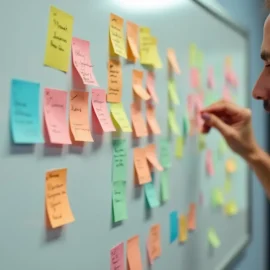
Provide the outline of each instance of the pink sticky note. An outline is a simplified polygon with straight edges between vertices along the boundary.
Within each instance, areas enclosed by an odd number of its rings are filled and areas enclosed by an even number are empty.
[[[191,87],[194,88],[198,88],[200,83],[199,80],[199,70],[196,68],[191,68],[190,73],[190,79]]]
[[[91,64],[89,53],[90,51],[90,45],[89,41],[88,41],[73,37],[72,40],[72,50],[73,62],[75,67],[82,79],[84,84],[87,85],[98,86],[98,84],[95,77],[93,73],[93,67]]]
[[[203,96],[199,94],[195,94],[193,98],[194,105],[195,119],[196,125],[199,130],[200,130],[203,125],[204,122],[201,116],[201,113],[200,113],[203,108]]]
[[[49,137],[50,143],[55,144],[72,144],[70,139],[66,113],[67,99],[67,93],[66,91],[51,89],[46,88],[44,94],[44,117]]]
[[[231,101],[232,99],[229,87],[226,85],[225,85],[222,92],[222,96],[224,100]]]
[[[106,94],[105,90],[99,89],[92,89],[92,105],[96,115],[102,128],[104,132],[111,132],[115,131],[115,128],[110,117],[106,103]]]
[[[155,90],[154,79],[155,81],[155,76],[153,72],[148,72],[147,76],[147,80],[146,85],[147,83],[147,89],[151,97],[154,101],[156,103],[160,102],[159,101],[157,94]]]
[[[207,150],[206,155],[206,169],[209,175],[212,176],[214,175],[214,169],[212,157],[212,153],[211,150]]]
[[[189,94],[187,98],[187,107],[189,115],[189,116],[193,116],[194,110],[194,96],[193,94]]]
[[[111,270],[124,270],[124,243],[121,243],[111,249],[110,256],[111,254]]]
[[[210,88],[210,89],[214,88],[214,71],[212,67],[211,66],[208,70],[208,74],[207,81],[208,88]]]

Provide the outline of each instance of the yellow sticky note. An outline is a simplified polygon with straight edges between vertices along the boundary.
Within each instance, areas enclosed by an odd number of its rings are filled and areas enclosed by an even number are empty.
[[[178,158],[182,158],[183,154],[183,150],[184,140],[183,136],[178,136],[176,140],[175,156]]]
[[[144,65],[151,65],[152,63],[151,64],[150,54],[153,43],[153,40],[151,35],[150,28],[144,27],[140,27],[139,32],[139,39],[140,47],[139,45],[140,51],[140,63]]]
[[[212,202],[214,206],[219,206],[224,204],[224,197],[222,191],[218,189],[214,189],[212,195]]]
[[[205,135],[201,134],[199,134],[199,141],[198,142],[199,150],[202,150],[206,148]]]
[[[224,189],[225,193],[229,193],[231,190],[232,186],[231,179],[228,177],[226,177],[224,184]]]
[[[50,10],[49,21],[47,37],[44,64],[51,67],[58,69],[62,71],[67,72],[68,70],[70,58],[72,37],[73,23],[73,17],[61,10],[51,5]]]
[[[129,122],[126,114],[123,107],[122,103],[112,103],[110,108],[112,117],[119,126],[122,132],[132,132],[132,129]]]
[[[227,203],[224,208],[225,213],[230,216],[236,215],[238,212],[238,208],[236,202],[232,201],[228,203]]]
[[[210,228],[208,231],[208,240],[211,245],[215,248],[218,248],[219,247],[221,243],[220,244],[220,240],[217,234],[215,229],[214,228]]]
[[[235,172],[237,168],[237,164],[236,164],[235,160],[231,159],[228,159],[226,162],[226,171],[229,173],[233,173]]]
[[[188,237],[188,221],[186,216],[185,215],[181,215],[179,219],[179,242],[183,243],[187,241]]]
[[[150,61],[153,67],[157,69],[162,68],[162,63],[158,50],[157,39],[154,37],[152,37],[152,45],[150,51]]]
[[[177,122],[176,117],[174,110],[170,109],[168,112],[168,119],[169,125],[171,129],[171,130],[175,135],[179,135],[181,134],[179,126]]]
[[[180,101],[178,95],[176,91],[176,88],[175,81],[171,79],[171,80],[168,81],[168,88],[170,100],[171,100],[173,104],[178,105],[180,104]]]

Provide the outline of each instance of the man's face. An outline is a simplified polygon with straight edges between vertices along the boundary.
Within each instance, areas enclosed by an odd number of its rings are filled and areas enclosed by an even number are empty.
[[[264,27],[263,40],[261,48],[261,57],[264,62],[264,67],[254,87],[252,94],[254,98],[259,100],[263,100],[264,104],[264,107],[266,111],[270,112],[270,17],[269,15],[267,19],[266,19]]]

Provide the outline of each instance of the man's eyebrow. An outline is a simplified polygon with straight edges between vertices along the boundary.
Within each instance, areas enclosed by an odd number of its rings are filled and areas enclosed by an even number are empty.
[[[262,51],[261,54],[261,59],[265,61],[269,61],[270,59],[270,52],[266,51]]]

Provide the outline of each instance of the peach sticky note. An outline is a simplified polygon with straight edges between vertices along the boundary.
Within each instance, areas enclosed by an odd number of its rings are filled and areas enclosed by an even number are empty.
[[[58,90],[46,88],[44,94],[44,114],[45,122],[47,129],[49,137],[50,143],[55,144],[72,144],[69,136],[69,131],[67,121],[66,111],[67,101],[67,92],[65,91]]]
[[[158,224],[156,224],[152,226],[149,233],[147,244],[148,255],[150,263],[153,264],[154,260],[157,258],[161,256],[161,238],[160,225]]]
[[[141,185],[146,183],[151,182],[151,177],[150,170],[148,165],[146,156],[146,152],[144,148],[134,148],[134,164],[138,179],[139,184]]]
[[[72,90],[70,93],[70,128],[72,132],[75,141],[92,142],[93,142],[93,140],[90,129],[89,120],[88,99],[89,93],[84,91],[80,91]]]
[[[191,230],[195,230],[196,228],[196,207],[195,203],[191,203],[189,208],[188,219],[188,229]]]
[[[121,131],[126,132],[132,132],[132,129],[129,122],[122,103],[112,103],[110,108],[111,110],[111,114],[114,120],[119,127],[120,127]]]
[[[105,90],[99,89],[92,89],[92,105],[95,113],[104,132],[111,132],[116,131],[116,130],[113,124],[107,107],[106,100],[106,95]]]
[[[67,193],[66,181],[67,175],[67,169],[59,169],[55,170],[49,171],[46,174],[46,187],[45,191],[46,207],[47,214],[50,224],[52,228],[56,228],[72,222],[74,221],[74,219],[70,206]]]
[[[72,50],[73,62],[76,69],[81,77],[82,80],[85,85],[99,86],[94,75],[93,71],[93,67],[91,63],[89,54],[90,50],[90,42],[88,41],[73,37],[72,40]]]
[[[143,71],[135,70],[133,70],[132,80],[133,84],[133,89],[136,94],[142,99],[144,100],[148,100],[150,99],[150,95],[147,92],[143,87],[142,85],[143,77]]]
[[[109,60],[108,65],[108,85],[107,102],[113,103],[117,103],[121,102],[122,92],[122,69],[121,64],[119,60]]]
[[[185,215],[181,215],[179,218],[179,242],[183,243],[187,241],[188,237],[188,224],[187,217]]]
[[[139,29],[138,25],[134,24],[133,22],[127,21],[127,57],[129,61],[135,62],[139,57],[138,45]]]
[[[209,67],[208,72],[207,82],[208,88],[213,89],[215,85],[214,82],[214,71],[213,67]]]
[[[147,79],[146,86],[147,84],[147,89],[152,99],[155,103],[158,103],[159,101],[157,94],[155,90],[155,86],[154,83],[155,79],[155,75],[154,73],[149,71],[147,74]]]
[[[213,159],[211,150],[207,150],[206,155],[206,168],[208,175],[213,176],[214,174],[214,170]]]
[[[155,144],[150,144],[145,147],[146,157],[149,162],[159,171],[163,171],[163,168],[158,160],[156,151],[156,147]]]
[[[110,16],[110,25],[109,30],[110,42],[109,46],[111,55],[117,55],[121,56],[125,58],[127,57],[126,53],[125,42],[124,34],[123,30],[124,22],[123,18],[111,13]]]
[[[178,74],[182,73],[181,72],[178,62],[176,57],[175,52],[172,48],[169,48],[167,52],[168,60],[170,65],[173,69],[174,72]]]
[[[148,132],[146,124],[140,109],[138,105],[136,103],[132,103],[134,104],[131,104],[131,116],[134,132],[136,137],[144,137],[148,135]]]
[[[111,266],[110,270],[125,270],[124,250],[124,243],[121,243],[111,249],[110,255],[111,259]]]
[[[152,132],[152,133],[157,135],[161,133],[160,127],[156,118],[155,113],[155,108],[152,104],[148,103],[146,109],[146,116],[148,124]]]
[[[50,10],[49,21],[47,37],[44,64],[46,65],[60,70],[66,72],[68,71],[70,58],[71,45],[73,26],[73,17],[69,14],[68,14],[61,10],[51,5]]]
[[[225,168],[226,166],[226,171],[229,173],[234,173],[236,171],[237,167],[235,160],[231,159],[229,159],[226,161],[226,165]]]
[[[139,244],[139,236],[136,235],[128,240],[127,243],[127,259],[129,268],[127,269],[132,270],[141,270],[143,269],[142,265],[141,254]]]

